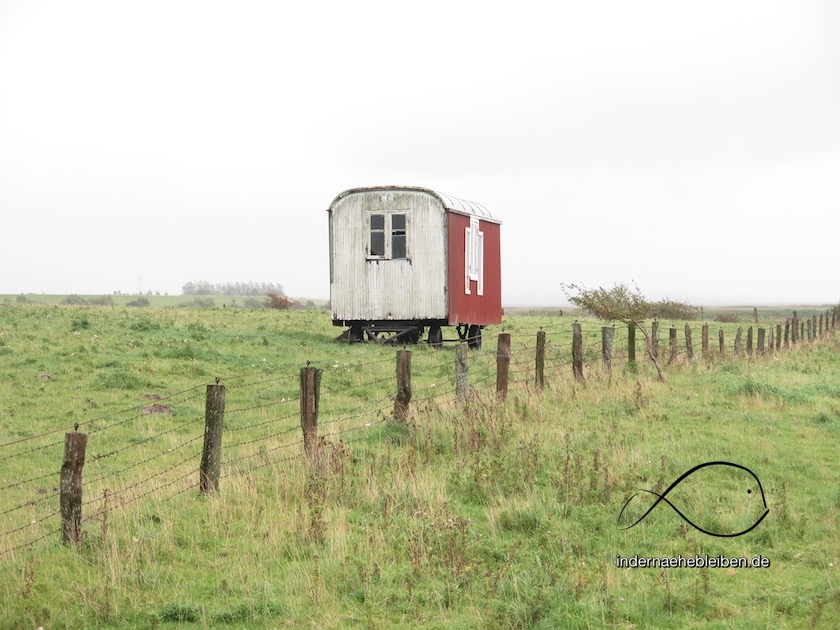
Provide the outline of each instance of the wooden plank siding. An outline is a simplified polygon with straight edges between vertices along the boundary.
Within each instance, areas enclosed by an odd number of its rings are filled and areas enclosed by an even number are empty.
[[[444,209],[438,200],[426,193],[415,191],[401,191],[387,194],[372,191],[345,196],[334,205],[330,214],[331,254],[331,299],[333,319],[348,320],[387,320],[446,319],[448,307],[446,296],[446,230]],[[406,214],[406,258],[397,260],[378,260],[369,258],[370,214],[384,213]]]

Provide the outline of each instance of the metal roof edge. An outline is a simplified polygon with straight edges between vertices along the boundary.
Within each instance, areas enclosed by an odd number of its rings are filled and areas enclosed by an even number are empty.
[[[334,205],[343,198],[351,194],[361,192],[390,191],[415,191],[430,194],[439,200],[445,209],[462,215],[475,216],[490,222],[501,224],[500,220],[494,217],[484,205],[476,202],[466,200],[424,187],[395,185],[377,186],[351,188],[339,193],[330,204],[327,211],[331,212]]]

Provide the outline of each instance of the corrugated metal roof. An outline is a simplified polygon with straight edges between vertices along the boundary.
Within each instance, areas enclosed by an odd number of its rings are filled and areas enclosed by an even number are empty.
[[[447,209],[462,214],[476,216],[482,219],[495,222],[500,223],[499,219],[494,218],[488,209],[483,205],[479,203],[462,199],[443,193],[422,187],[408,186],[375,186],[371,187],[364,187],[349,189],[337,195],[330,205],[328,212],[342,198],[350,194],[358,192],[401,191],[414,191],[425,192],[434,196],[439,199],[443,206]]]

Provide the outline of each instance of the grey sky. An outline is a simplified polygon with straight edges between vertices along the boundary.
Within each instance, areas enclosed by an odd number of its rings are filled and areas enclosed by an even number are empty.
[[[480,2],[374,3],[0,1],[0,217],[2,221],[0,293],[106,293],[148,290],[177,294],[188,280],[280,282],[292,296],[329,296],[326,208],[336,194],[350,187],[384,184],[420,185],[483,203],[502,220],[503,302],[508,305],[564,303],[561,281],[599,285],[635,281],[648,297],[684,299],[699,304],[828,303],[840,298],[834,275],[840,212],[840,5],[830,2],[586,2],[493,4]]]

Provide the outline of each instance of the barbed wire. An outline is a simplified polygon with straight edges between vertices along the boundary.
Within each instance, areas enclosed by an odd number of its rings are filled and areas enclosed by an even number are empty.
[[[275,406],[294,402],[298,402],[299,392],[278,394],[276,400],[269,402],[264,402],[244,407],[239,407],[231,409],[225,408],[225,417],[228,418],[232,415],[234,415]]]
[[[0,449],[63,431],[67,432],[71,429],[77,431],[79,427],[85,426],[108,418],[130,412],[138,412],[146,406],[144,403],[103,415],[67,426],[63,425],[60,427],[46,431],[36,435],[28,436],[4,443],[0,445]],[[185,390],[178,392],[159,398],[155,398],[156,402],[164,401],[168,402],[177,396],[194,391],[202,386],[194,386]],[[8,458],[4,457],[0,461]],[[190,400],[191,398],[185,399]]]
[[[225,446],[229,454],[245,447],[261,444],[259,450],[224,459],[224,478],[263,467],[301,459],[302,452],[278,459],[267,455],[300,446],[303,439],[271,444],[301,428],[296,425],[274,430],[277,424],[296,417],[297,413],[291,412],[237,426],[226,426],[226,432],[243,432],[272,427],[262,435],[245,435],[242,440]],[[322,404],[320,425],[330,436],[342,436],[338,441],[357,442],[368,438],[370,428],[392,421],[391,410],[395,394],[387,393],[360,407],[357,394],[350,393],[357,402],[350,408],[339,408],[325,412],[330,403]],[[449,401],[456,389],[450,380],[455,372],[452,353],[419,351],[414,354],[412,377],[427,383],[413,388],[412,403],[434,409],[439,401]],[[570,325],[564,322],[540,328],[546,335],[544,366],[546,382],[553,377],[563,383],[571,382],[572,346]],[[530,391],[535,387],[535,331],[513,330],[508,373],[508,387]],[[171,487],[197,472],[197,466],[162,483],[155,483],[197,458],[201,451],[194,451],[187,456],[136,482],[126,484],[106,496],[119,498],[121,506]],[[225,378],[239,382],[228,386],[235,398],[261,386],[289,382],[294,374],[279,374],[280,367]],[[480,387],[496,378],[495,351],[486,347],[469,355],[468,378],[471,387]],[[112,461],[123,452],[149,445],[161,437],[199,423],[197,416],[190,418],[120,447],[92,456],[89,461],[100,464],[107,460]],[[147,405],[142,404],[101,415],[78,424],[90,427],[89,434],[99,434],[137,419]],[[601,328],[584,327],[581,347],[584,369],[590,372],[604,370]],[[300,400],[300,391],[287,390],[269,395],[272,399],[228,409],[226,415],[243,417]],[[204,433],[187,438],[175,446],[99,476],[85,483],[96,484],[149,464],[199,441]],[[362,367],[394,362],[391,350],[372,360],[346,361],[341,363],[333,357],[323,360],[325,374],[359,374]],[[612,361],[626,360],[628,336],[624,326],[614,328],[613,341]],[[355,390],[380,391],[389,382],[394,382],[394,374],[363,379],[350,385]],[[9,537],[60,516],[60,511],[55,511],[0,532],[0,537]],[[153,400],[181,404],[200,398],[200,385]],[[5,483],[0,491],[8,491],[57,475],[61,471],[52,471]],[[0,514],[4,515],[43,504],[59,496],[58,492],[18,503]],[[51,442],[5,455],[2,461],[61,445],[63,442]],[[0,447],[9,447],[58,433],[62,427],[7,442]],[[325,378],[323,393],[340,399],[347,384],[332,384]],[[1,551],[0,556],[35,543],[57,533],[59,529]],[[165,501],[197,486],[194,482],[167,495]],[[635,338],[637,354],[644,356],[644,336]],[[660,360],[669,350],[670,338],[660,341]],[[95,497],[82,504],[90,507],[98,505],[105,497]],[[560,329],[568,332],[566,339],[553,338]],[[242,466],[256,459],[267,460],[257,465]],[[361,424],[346,425],[361,418],[369,420]],[[286,367],[303,367],[299,360]],[[680,355],[684,354],[684,343],[677,346]],[[101,515],[104,508],[92,511],[94,516]],[[797,344],[804,348],[806,341],[803,337]],[[94,425],[109,420],[105,426]],[[747,356],[741,341],[742,355]],[[249,377],[259,377],[249,383]],[[151,483],[153,487],[140,491]],[[710,350],[718,344],[710,343]]]
[[[198,452],[190,455],[176,463],[160,471],[145,478],[139,482],[126,486],[117,490],[111,490],[107,496],[112,498],[144,485],[154,479],[172,471],[197,458],[202,453]],[[105,499],[100,496],[82,502],[82,506],[90,506]],[[185,473],[181,478],[190,474],[197,474],[197,469],[193,469],[189,473]],[[123,504],[132,502],[133,500],[123,501]],[[94,516],[99,513],[101,512],[94,512]],[[141,496],[145,496],[149,493],[145,493]],[[171,484],[163,484],[165,486]]]
[[[4,537],[25,529],[39,524],[46,520],[60,515],[60,510],[49,513],[48,515],[47,515],[37,519],[32,519],[30,522],[6,531],[0,533],[0,537]]]
[[[27,547],[31,546],[49,537],[55,536],[61,532],[62,528],[60,527],[56,529],[46,533],[32,540],[23,543],[16,546],[0,550],[0,557],[8,553]]]
[[[298,417],[298,413],[293,412],[285,415],[271,418],[267,420],[246,425],[232,427],[226,426],[225,433],[241,431],[248,429],[258,428],[270,424],[295,417]],[[294,402],[299,402],[299,398],[295,398]]]
[[[290,433],[296,430],[300,430],[300,426],[294,426],[271,434],[248,440],[244,440],[236,443],[224,446],[225,448],[232,449],[242,446],[247,445],[277,437]]]
[[[124,468],[102,475],[87,482],[90,484],[97,483],[103,480],[123,473],[127,471],[165,456],[199,440],[203,438],[203,434],[191,438],[180,444],[158,453],[151,456],[146,459],[134,463],[129,465]]]

